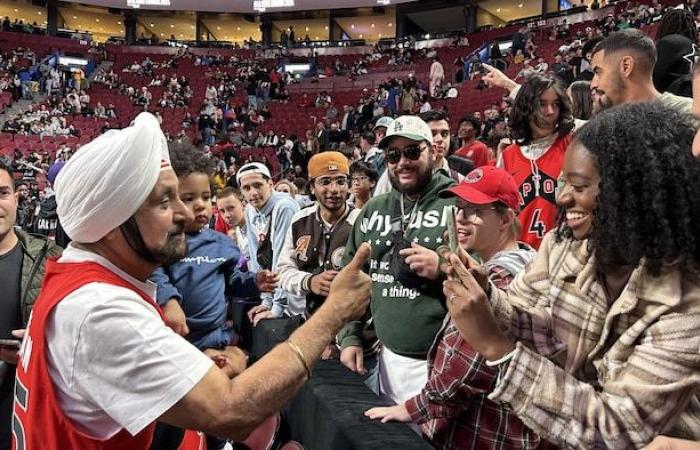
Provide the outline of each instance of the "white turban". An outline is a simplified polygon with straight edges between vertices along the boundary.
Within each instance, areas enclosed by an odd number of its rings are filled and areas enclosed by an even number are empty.
[[[61,170],[54,186],[60,223],[68,236],[78,243],[94,243],[128,220],[145,201],[156,184],[161,169],[171,167],[166,139],[156,118],[151,113],[140,113],[130,127],[120,130],[112,130],[102,135],[80,148]]]

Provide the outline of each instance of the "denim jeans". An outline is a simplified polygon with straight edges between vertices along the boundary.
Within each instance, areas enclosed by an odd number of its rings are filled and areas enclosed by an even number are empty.
[[[364,357],[364,367],[366,370],[366,374],[362,376],[364,382],[366,386],[376,394],[380,396],[380,382],[379,373],[378,354],[374,354],[369,356]]]

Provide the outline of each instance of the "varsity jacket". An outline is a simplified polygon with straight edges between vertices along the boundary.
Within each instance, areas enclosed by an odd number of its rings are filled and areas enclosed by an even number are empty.
[[[306,297],[306,313],[313,313],[322,303],[325,298],[313,294],[310,289],[310,280],[313,275],[328,270],[339,270],[343,267],[342,260],[346,244],[359,210],[347,204],[345,214],[335,226],[326,232],[317,203],[296,213],[292,220],[292,224],[287,233],[284,245],[277,264],[276,271],[280,278],[280,286],[286,291],[298,297]],[[304,313],[303,309],[301,312],[289,311],[297,314]]]
[[[373,197],[362,210],[356,220],[345,251],[344,264],[348,263],[363,242],[369,242],[372,247],[368,270],[372,280],[370,309],[377,336],[382,344],[393,352],[405,356],[425,359],[431,345],[442,324],[446,311],[445,300],[442,291],[442,278],[428,283],[422,288],[408,287],[397,279],[396,260],[391,264],[395,246],[392,240],[392,219],[403,215],[399,208],[402,196],[400,192],[393,190],[386,194]],[[450,208],[454,203],[454,199],[440,199],[437,194],[455,183],[444,171],[438,170],[415,203],[404,197],[404,214],[407,219],[403,239],[433,250],[442,245]],[[342,348],[354,345],[361,346],[362,322],[351,322],[339,333],[338,342]],[[414,273],[410,278],[418,278]]]

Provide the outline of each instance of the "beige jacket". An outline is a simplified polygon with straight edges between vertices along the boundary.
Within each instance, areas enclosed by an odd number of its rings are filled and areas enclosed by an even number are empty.
[[[618,449],[641,448],[659,433],[692,439],[700,439],[700,401],[697,394],[700,383],[700,275],[669,267],[654,279],[645,269],[643,263],[634,270],[620,297],[610,304],[596,274],[595,257],[589,257],[586,241],[564,240],[557,244],[554,233],[545,236],[536,259],[511,283],[508,293],[493,288],[491,302],[496,316],[518,341],[517,348],[490,398],[505,403],[537,434],[564,448],[591,449],[605,448]]]

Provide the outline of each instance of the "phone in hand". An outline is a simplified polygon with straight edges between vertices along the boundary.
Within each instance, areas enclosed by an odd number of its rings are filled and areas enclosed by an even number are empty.
[[[0,347],[8,347],[19,348],[21,345],[22,340],[14,339],[0,339]]]
[[[447,223],[448,233],[448,237],[449,241],[448,243],[451,254],[459,255],[459,244],[457,228],[456,209],[454,206],[451,206],[449,210]],[[456,272],[453,272],[451,276],[455,279],[457,278]]]

